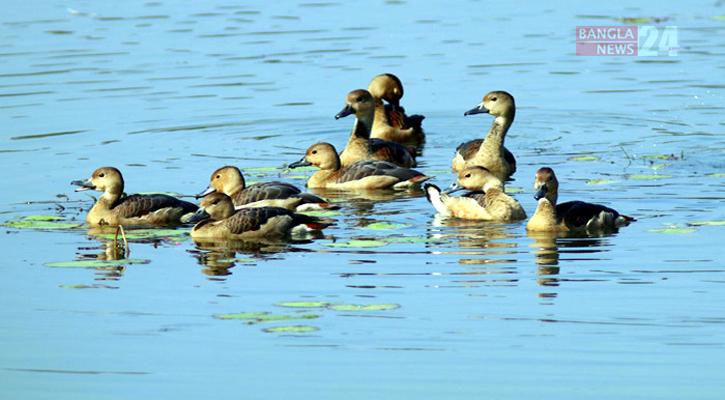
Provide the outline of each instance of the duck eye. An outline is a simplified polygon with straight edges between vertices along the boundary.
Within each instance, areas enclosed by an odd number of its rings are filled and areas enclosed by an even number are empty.
[[[216,174],[216,179],[220,179],[221,177],[221,176],[219,173],[217,176]]]
[[[104,173],[100,173],[98,176],[101,178],[102,178],[106,175]]]
[[[470,178],[471,176],[470,172],[469,174],[467,174],[466,173],[465,178]]]
[[[498,98],[494,97],[492,99],[493,102],[497,101],[497,99]]]
[[[313,154],[317,154],[317,150],[313,150],[312,153]]]

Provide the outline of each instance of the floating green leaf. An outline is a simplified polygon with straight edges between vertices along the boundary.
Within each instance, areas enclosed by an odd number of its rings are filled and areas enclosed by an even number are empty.
[[[294,171],[314,171],[319,170],[319,167],[311,166],[307,166],[303,167],[300,167],[294,168]],[[288,169],[284,171],[288,173],[289,173],[289,169]]]
[[[707,174],[704,176],[709,177],[725,177],[725,173],[714,173],[710,174]]]
[[[126,238],[130,240],[137,240],[152,239],[166,237],[174,237],[174,241],[181,241],[188,240],[188,238],[181,238],[180,236],[187,235],[189,231],[182,229],[126,229],[125,232]],[[93,235],[97,237],[108,239],[114,239],[117,235],[114,233],[101,233]]]
[[[82,260],[46,263],[44,265],[48,267],[63,268],[104,268],[125,266],[131,264],[149,264],[151,260],[139,259],[104,260],[95,259],[97,260]]]
[[[300,301],[296,302],[279,302],[274,304],[277,306],[283,307],[298,308],[322,308],[331,304],[329,302],[309,301]]]
[[[278,315],[271,314],[267,312],[260,313],[248,313],[226,314],[219,314],[212,316],[215,318],[227,320],[249,320],[244,323],[250,325],[265,322],[271,322],[304,319],[312,319],[319,318],[319,315],[312,314],[296,315],[294,316]]]
[[[692,233],[696,232],[696,230],[692,228],[686,228],[672,227],[674,228],[670,228],[654,229],[648,230],[648,232],[660,233],[671,234],[685,234]]]
[[[328,309],[339,311],[379,311],[390,310],[400,308],[400,304],[376,304],[366,305],[344,304],[332,304],[327,306]]]
[[[616,181],[605,179],[595,179],[587,182],[586,184],[591,185],[607,184],[608,183],[616,182]]]
[[[594,156],[579,156],[575,157],[572,157],[568,158],[568,161],[600,161],[601,159],[600,157]]]
[[[695,221],[687,223],[687,225],[692,226],[725,226],[725,220],[717,220],[715,221]]]
[[[506,187],[505,190],[505,192],[511,194],[515,194],[524,192],[529,191],[529,189],[525,189],[521,187]]]
[[[311,216],[320,217],[329,217],[338,216],[342,215],[342,214],[336,211],[324,210],[315,210],[311,211],[306,211],[302,212],[303,214]]]
[[[618,21],[622,22],[626,24],[634,24],[634,25],[647,23],[653,20],[653,18],[651,17],[622,17],[615,19]]]
[[[725,15],[721,15],[719,16],[715,16],[711,18],[714,20],[725,20]]]
[[[267,172],[278,171],[282,169],[278,167],[277,167],[255,167],[251,168],[244,168],[244,172]]]
[[[92,289],[97,288],[96,286],[92,286],[80,284],[75,284],[77,285],[61,285],[60,288],[67,289]]]
[[[385,246],[389,243],[383,241],[373,240],[351,240],[348,242],[337,242],[321,243],[326,246],[337,247],[364,248],[368,248],[381,247]]]
[[[671,164],[653,164],[648,167],[654,169],[658,169],[665,168],[671,166]]]
[[[294,325],[296,326],[285,326],[281,327],[267,328],[263,329],[264,332],[273,333],[303,333],[317,331],[319,330],[319,328],[312,326]]]
[[[287,175],[286,177],[290,179],[300,180],[304,180],[308,179],[308,176],[304,175]]]
[[[39,229],[43,230],[52,229],[70,229],[82,227],[84,223],[73,223],[65,222],[65,217],[55,216],[38,215],[34,216],[25,217],[19,220],[11,221],[2,224],[1,226],[24,229]]]
[[[355,229],[360,229],[383,230],[392,230],[404,228],[410,225],[402,224],[394,224],[379,222],[376,223],[373,223],[365,226],[355,227]]]
[[[629,179],[642,180],[649,180],[662,179],[675,177],[672,175],[654,175],[640,174],[638,175],[629,175],[628,177]]]

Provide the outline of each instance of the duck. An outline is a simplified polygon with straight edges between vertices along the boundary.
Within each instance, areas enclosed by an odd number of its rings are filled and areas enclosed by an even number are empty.
[[[464,116],[487,113],[493,115],[495,118],[489,131],[484,139],[478,139],[462,143],[457,147],[452,166],[453,172],[458,172],[470,166],[481,166],[486,168],[502,180],[505,181],[516,172],[516,162],[512,153],[504,147],[505,137],[514,119],[515,113],[515,103],[512,95],[504,91],[492,91],[484,96],[482,102],[472,109],[465,112]]]
[[[289,165],[289,168],[294,168],[313,165],[322,169],[311,176],[307,183],[307,187],[312,188],[363,189],[408,189],[419,185],[431,177],[414,170],[398,166],[388,162],[372,160],[358,161],[342,166],[340,159],[333,145],[325,142],[321,142],[311,146],[302,159]]]
[[[279,181],[261,182],[246,186],[244,176],[236,166],[223,166],[212,173],[210,180],[210,184],[206,190],[196,196],[198,199],[217,191],[230,196],[236,208],[245,207],[276,206],[289,209],[293,211],[306,211],[335,208],[332,204],[313,194],[303,192],[294,185]]]
[[[456,181],[443,193],[436,185],[426,183],[424,189],[427,199],[442,216],[474,220],[489,220],[510,221],[526,219],[526,214],[523,208],[516,200],[505,193],[503,182],[484,167],[474,166],[465,169],[459,173]],[[459,197],[451,197],[451,193],[466,189],[473,191]]]
[[[539,202],[534,214],[527,223],[526,229],[530,231],[565,232],[585,232],[614,231],[636,220],[631,217],[622,214],[611,208],[598,204],[594,204],[581,201],[573,201],[557,204],[558,192],[558,181],[552,168],[542,167],[535,174],[535,191],[534,198]]]
[[[306,232],[323,229],[330,225],[315,217],[293,212],[285,208],[277,207],[250,207],[237,210],[231,198],[222,192],[212,192],[203,197],[197,211],[186,222],[197,222],[190,232],[191,238],[196,239],[276,239],[285,237],[297,232]]]
[[[198,209],[197,205],[166,194],[143,194],[124,195],[124,180],[120,171],[113,167],[103,167],[95,170],[89,179],[72,181],[71,184],[79,187],[76,192],[91,190],[99,191],[103,193],[87,215],[86,222],[89,225],[114,226],[121,225],[127,226],[140,225],[161,225],[180,224],[184,216],[193,213]]]
[[[370,83],[368,89],[375,101],[375,114],[371,133],[371,137],[406,144],[420,144],[426,139],[422,127],[422,122],[425,117],[421,115],[413,115],[407,116],[404,109],[399,103],[403,95],[403,88],[402,83],[398,77],[392,74],[386,73],[375,76]]]
[[[415,156],[416,152],[414,148],[408,148],[399,143],[380,139],[371,139],[371,130],[374,122],[375,110],[375,102],[369,91],[362,89],[357,89],[349,93],[346,98],[346,106],[334,117],[338,119],[355,114],[356,120],[350,138],[345,148],[339,156],[343,166],[357,161],[370,160],[386,161],[402,167],[410,168],[416,165]]]

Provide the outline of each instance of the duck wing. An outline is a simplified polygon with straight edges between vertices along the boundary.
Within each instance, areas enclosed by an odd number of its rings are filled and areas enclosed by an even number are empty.
[[[195,212],[198,208],[196,204],[181,200],[175,197],[163,194],[149,194],[147,195],[135,194],[130,196],[122,197],[116,202],[112,208],[117,212],[120,217],[129,218],[140,217],[164,208],[181,208],[184,214]]]

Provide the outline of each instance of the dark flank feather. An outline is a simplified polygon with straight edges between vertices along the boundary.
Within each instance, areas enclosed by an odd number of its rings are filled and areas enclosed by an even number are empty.
[[[199,208],[195,204],[175,198],[171,196],[163,194],[152,194],[146,195],[134,194],[120,199],[116,201],[112,208],[120,217],[127,218],[140,217],[164,208],[182,208],[183,214],[195,212]]]
[[[416,154],[414,148],[412,153],[409,148],[399,143],[381,139],[373,138],[369,140],[371,153],[375,155],[377,159],[392,160],[404,160],[410,157],[415,163],[415,158]]]
[[[221,222],[222,226],[227,227],[229,232],[233,234],[241,234],[245,232],[252,232],[258,230],[272,219],[276,217],[290,217],[292,221],[290,228],[295,226],[304,224],[313,229],[321,229],[328,225],[322,222],[319,218],[291,212],[286,209],[278,207],[260,207],[258,208],[249,208],[240,210]]]
[[[611,214],[611,219],[614,220],[621,215],[616,210],[602,205],[584,202],[582,201],[570,201],[556,205],[556,212],[557,224],[560,224],[563,220],[568,226],[579,227],[585,227],[590,220],[599,216],[602,211]],[[626,219],[633,220],[631,217],[621,216]]]
[[[371,176],[392,176],[397,178],[401,181],[406,181],[418,177],[424,176],[424,174],[414,170],[406,168],[402,168],[394,164],[381,161],[368,160],[352,163],[340,170],[336,181],[342,183],[362,179]]]

